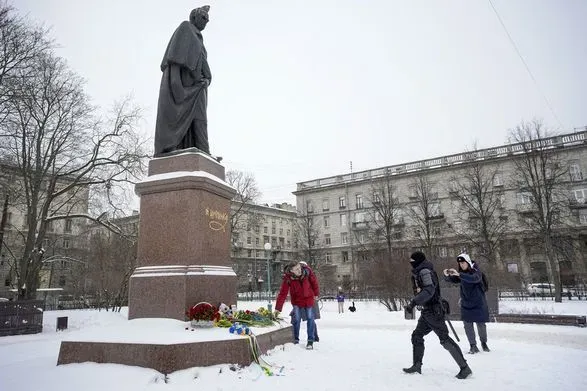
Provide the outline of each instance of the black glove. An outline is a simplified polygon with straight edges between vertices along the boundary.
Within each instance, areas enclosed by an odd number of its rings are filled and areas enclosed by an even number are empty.
[[[412,312],[415,306],[415,303],[412,301],[411,301],[404,307],[407,312]]]

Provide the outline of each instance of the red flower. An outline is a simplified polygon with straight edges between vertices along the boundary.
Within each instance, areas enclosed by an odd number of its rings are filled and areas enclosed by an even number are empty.
[[[248,310],[245,311],[246,314],[250,314],[250,311]]]
[[[195,305],[188,310],[186,314],[190,320],[213,320],[217,319],[217,315],[219,315],[216,308],[209,303],[202,302]]]

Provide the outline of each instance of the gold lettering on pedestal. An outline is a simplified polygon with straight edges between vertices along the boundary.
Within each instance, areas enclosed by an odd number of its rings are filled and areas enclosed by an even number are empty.
[[[208,218],[209,222],[209,228],[212,230],[226,232],[226,225],[228,221],[228,214],[214,209],[206,208],[205,213]]]

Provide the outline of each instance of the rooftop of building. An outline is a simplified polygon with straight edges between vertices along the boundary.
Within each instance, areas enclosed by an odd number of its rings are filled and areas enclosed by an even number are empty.
[[[524,153],[524,143],[514,143],[505,145],[427,159],[361,171],[320,178],[297,183],[295,195],[305,192],[332,186],[368,180],[389,175],[401,175],[463,164],[478,161],[494,160]],[[587,127],[582,131],[551,136],[540,140],[541,146],[552,148],[567,148],[587,143]]]

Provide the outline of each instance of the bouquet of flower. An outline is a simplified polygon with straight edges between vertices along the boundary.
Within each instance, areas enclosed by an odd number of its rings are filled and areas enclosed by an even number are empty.
[[[186,313],[187,316],[190,321],[194,320],[199,321],[216,321],[220,319],[220,315],[216,307],[206,302],[201,302],[188,309]]]

